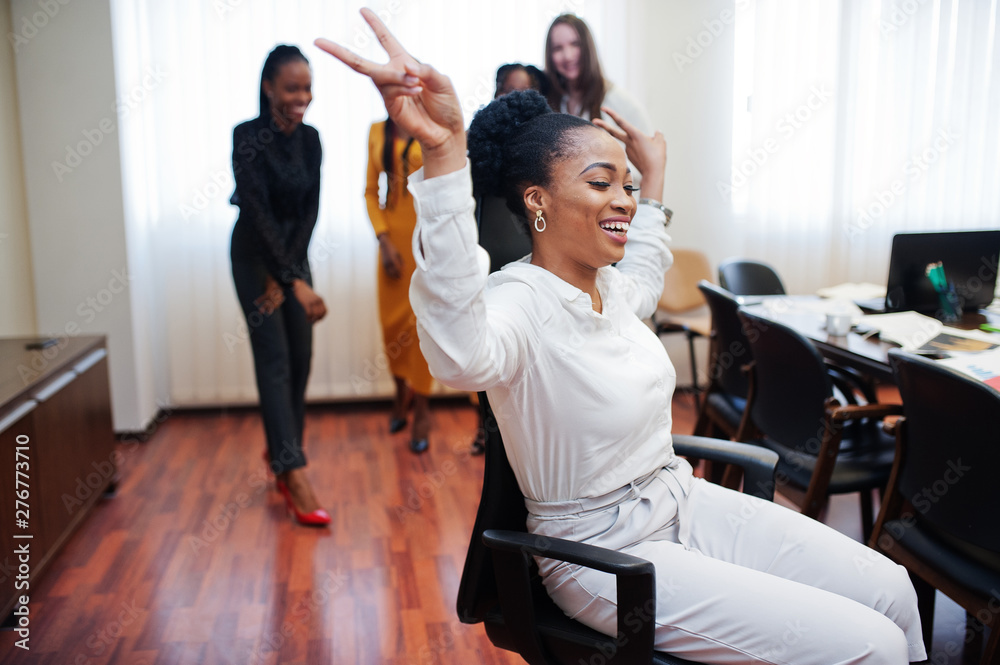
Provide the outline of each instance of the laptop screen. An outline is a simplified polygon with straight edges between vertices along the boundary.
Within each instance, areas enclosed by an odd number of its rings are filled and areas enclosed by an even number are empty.
[[[933,313],[941,308],[939,299],[926,273],[927,264],[941,262],[948,281],[954,285],[964,310],[972,311],[988,306],[993,299],[996,285],[998,257],[1000,253],[1000,230],[920,233],[899,233],[894,236],[891,250],[885,307],[885,311],[890,312],[911,310],[924,313]]]

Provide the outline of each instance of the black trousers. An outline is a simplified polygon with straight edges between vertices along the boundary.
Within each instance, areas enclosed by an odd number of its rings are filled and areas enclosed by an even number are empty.
[[[290,289],[285,289],[284,303],[269,315],[261,313],[256,302],[264,293],[267,271],[262,261],[232,260],[232,271],[238,298],[247,321],[254,362],[260,404],[272,469],[275,474],[306,466],[306,459],[302,449],[305,405],[305,391],[310,370],[312,350],[312,325],[308,320],[304,309]],[[311,277],[307,276],[307,282],[311,283]]]

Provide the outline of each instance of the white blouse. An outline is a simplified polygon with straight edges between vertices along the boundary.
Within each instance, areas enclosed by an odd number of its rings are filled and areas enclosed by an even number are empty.
[[[478,244],[469,166],[462,170],[424,181],[422,169],[408,178],[418,217],[412,245],[417,267],[411,281],[410,298],[416,317],[421,349],[434,376],[444,384],[466,391],[486,390],[501,431],[510,462],[524,497],[543,502],[595,497],[624,486],[673,460],[670,402],[676,381],[675,371],[660,340],[640,318],[652,315],[663,287],[663,275],[672,263],[662,212],[641,204],[628,233],[625,257],[614,267],[601,268],[597,280],[604,312],[594,312],[590,296],[524,258],[488,276],[489,257]]]

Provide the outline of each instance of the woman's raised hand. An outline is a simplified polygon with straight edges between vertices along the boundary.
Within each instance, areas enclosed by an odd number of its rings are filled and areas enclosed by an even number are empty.
[[[426,178],[461,169],[465,163],[465,134],[460,105],[450,80],[429,65],[420,63],[408,53],[370,9],[362,8],[361,14],[372,29],[389,57],[389,63],[378,64],[365,59],[337,43],[321,38],[315,41],[316,46],[334,56],[355,71],[371,78],[382,96],[388,113],[396,124],[416,139],[421,144]]]
[[[646,135],[610,108],[602,107],[602,110],[612,118],[618,126],[616,127],[599,118],[593,119],[593,124],[609,132],[614,138],[625,143],[627,157],[642,175],[641,189],[644,197],[661,200],[663,191],[664,175],[667,158],[666,142],[661,132],[657,131],[651,136]]]

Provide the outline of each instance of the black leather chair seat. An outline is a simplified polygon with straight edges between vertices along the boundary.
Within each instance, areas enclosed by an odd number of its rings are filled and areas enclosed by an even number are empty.
[[[867,490],[874,486],[884,486],[890,474],[894,458],[894,450],[891,438],[875,423],[860,429],[866,435],[860,440],[843,438],[828,489],[828,494],[843,494]],[[816,457],[800,453],[773,440],[765,438],[761,443],[779,455],[777,470],[779,479],[784,474],[797,488],[807,489],[817,462]]]
[[[707,395],[707,400],[704,408],[709,411],[715,420],[721,420],[725,422],[735,431],[739,428],[746,405],[746,399],[723,392],[712,392]]]
[[[936,568],[948,571],[948,575],[962,586],[988,597],[992,594],[1000,594],[1000,569],[974,559],[968,553],[950,545],[932,529],[922,525],[917,521],[890,520],[885,523],[883,538],[883,544],[888,533],[903,547],[924,561],[934,561]]]

